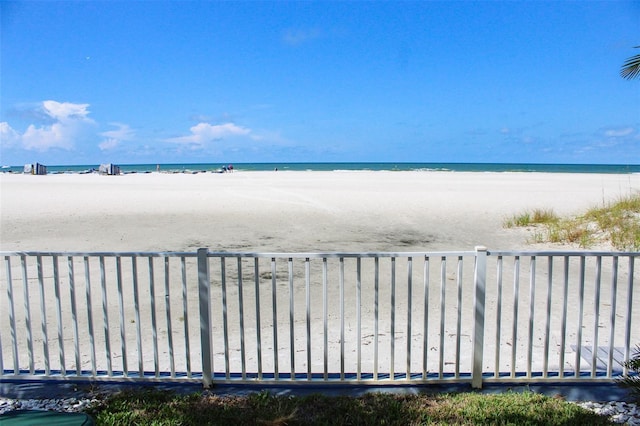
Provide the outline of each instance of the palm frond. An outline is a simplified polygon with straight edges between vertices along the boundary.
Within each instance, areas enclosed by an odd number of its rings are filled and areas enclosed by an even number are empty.
[[[621,69],[620,74],[622,78],[629,79],[633,79],[640,76],[640,54],[631,57],[624,63]],[[635,46],[635,48],[640,48],[640,46]]]
[[[630,359],[623,364],[629,371],[627,374],[617,379],[618,384],[621,386],[629,389],[631,394],[637,398],[640,403],[640,345],[636,345],[636,347],[631,359]]]

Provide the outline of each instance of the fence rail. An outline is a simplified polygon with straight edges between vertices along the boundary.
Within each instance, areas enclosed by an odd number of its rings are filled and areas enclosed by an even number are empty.
[[[466,382],[480,388],[484,382],[609,381],[627,372],[624,364],[640,341],[640,304],[634,291],[639,281],[634,268],[639,252],[550,252],[490,251],[479,247],[475,251],[394,253],[237,253],[212,251],[149,253],[141,252],[109,253],[0,252],[4,264],[0,276],[0,313],[0,379],[131,380],[201,381],[207,387],[215,383],[355,383],[368,384]]]

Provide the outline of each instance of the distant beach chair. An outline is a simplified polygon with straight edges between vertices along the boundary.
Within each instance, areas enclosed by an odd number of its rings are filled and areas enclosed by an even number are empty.
[[[41,164],[37,163],[33,164],[26,164],[23,169],[23,173],[25,174],[38,175],[46,175],[47,173],[47,167]]]
[[[111,175],[120,175],[121,173],[120,167],[116,165],[110,163],[108,164],[101,164],[99,167],[99,172],[100,174]]]

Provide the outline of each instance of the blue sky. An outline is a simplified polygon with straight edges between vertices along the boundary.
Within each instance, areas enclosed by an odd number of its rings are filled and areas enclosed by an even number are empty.
[[[18,165],[37,161],[44,164],[277,162],[298,161],[625,163],[640,164],[640,80],[623,80],[618,74],[624,60],[640,52],[640,6],[639,1],[488,1],[352,2],[64,1],[1,1],[0,124],[2,164]]]

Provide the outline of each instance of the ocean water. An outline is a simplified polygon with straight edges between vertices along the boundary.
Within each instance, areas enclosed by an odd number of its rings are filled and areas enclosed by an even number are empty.
[[[232,165],[235,171],[271,171],[275,170],[284,171],[417,171],[514,172],[592,173],[624,174],[631,173],[640,173],[640,164],[618,164],[614,165],[592,164],[537,164],[515,163],[414,163],[392,162],[349,162],[327,163],[298,162],[294,163],[237,163]],[[223,167],[228,167],[230,164],[212,163],[177,163],[175,164],[119,164],[122,173],[145,173],[154,172],[159,168],[162,172],[185,173],[222,171]],[[65,173],[84,173],[99,169],[97,163],[87,165],[46,165],[48,174]],[[23,166],[3,166],[2,172],[23,173]]]

